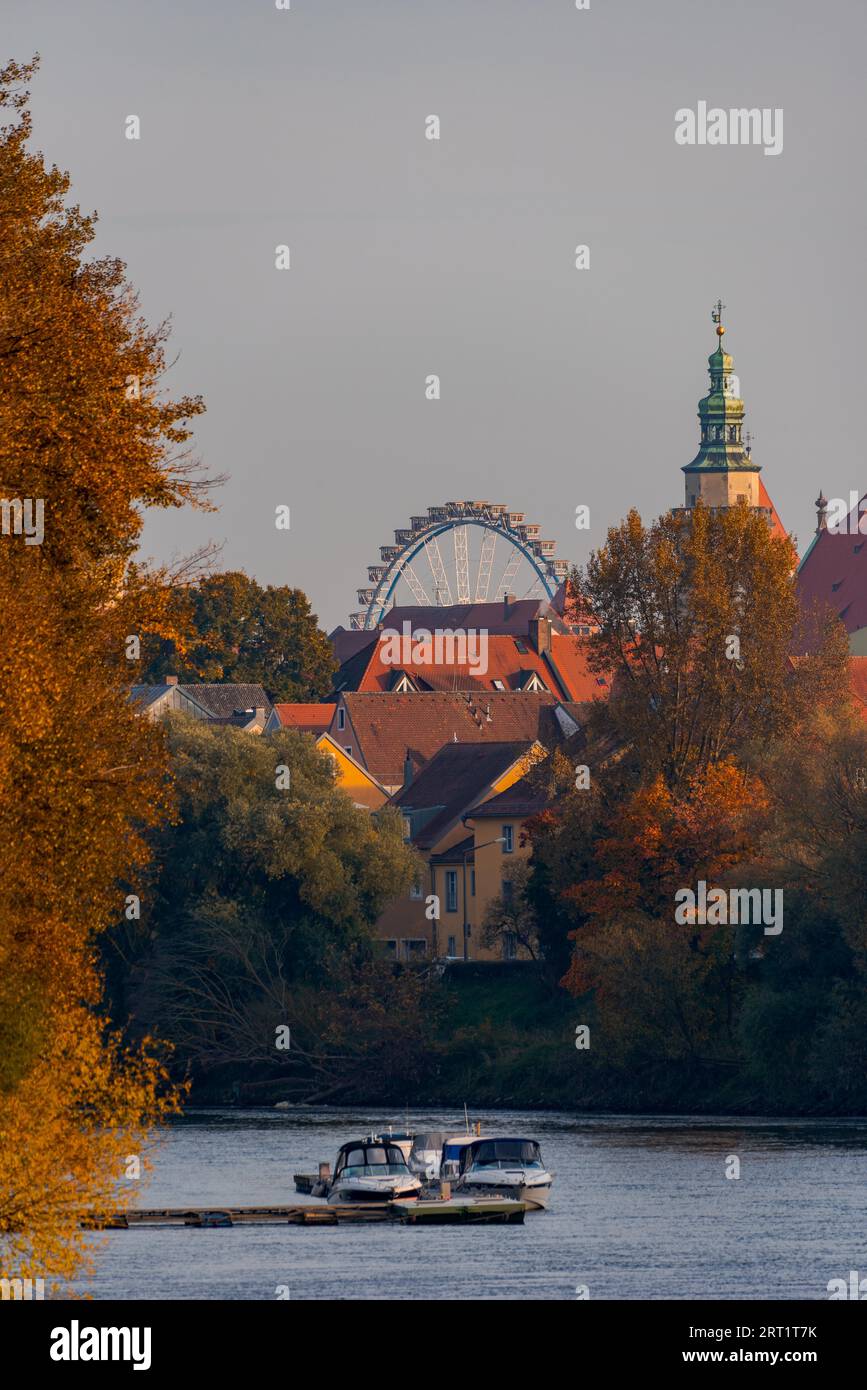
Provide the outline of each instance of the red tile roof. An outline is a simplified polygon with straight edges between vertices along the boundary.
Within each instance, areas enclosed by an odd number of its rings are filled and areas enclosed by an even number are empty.
[[[279,718],[281,727],[296,729],[303,732],[319,733],[326,732],[330,727],[336,708],[336,704],[302,703],[277,703],[273,706]]]
[[[528,753],[533,745],[532,740],[482,743],[446,743],[409,784],[393,797],[389,804],[399,808],[413,820],[412,812],[420,813],[418,824],[413,826],[412,840],[419,848],[430,848],[467,812],[490,790],[492,784],[505,774],[523,754]]]
[[[552,804],[552,795],[532,783],[531,779],[525,776],[503,791],[495,795],[474,808],[470,819],[498,819],[502,816],[527,818],[540,812]]]
[[[525,634],[487,633],[485,670],[473,666],[401,662],[400,666],[382,661],[384,648],[378,637],[363,653],[358,653],[340,670],[338,682],[345,681],[344,689],[366,692],[392,690],[397,672],[404,671],[418,689],[445,691],[521,691],[534,673],[553,694],[564,700],[582,701],[607,695],[607,685],[590,672],[587,662],[587,639],[553,631],[549,652],[538,653]]]
[[[349,692],[341,696],[347,712],[347,727],[339,732],[332,726],[331,735],[343,745],[353,745],[353,755],[385,786],[399,786],[404,782],[403,768],[407,752],[417,770],[446,744],[536,740],[550,743],[558,737],[553,710],[558,701],[554,695],[546,693],[511,693],[489,692],[473,695],[418,691],[410,694]]]
[[[766,489],[761,477],[759,477],[758,482],[759,499],[758,506],[770,508],[771,514],[771,531],[774,536],[780,538],[786,538],[788,534]]]
[[[802,607],[809,613],[815,603],[823,610],[829,609],[838,614],[850,634],[867,626],[867,537],[857,533],[858,520],[856,515],[850,526],[855,533],[833,532],[825,528],[818,533],[805,554],[797,573],[797,588]],[[818,633],[814,630],[805,635],[804,650],[812,650],[818,642]]]

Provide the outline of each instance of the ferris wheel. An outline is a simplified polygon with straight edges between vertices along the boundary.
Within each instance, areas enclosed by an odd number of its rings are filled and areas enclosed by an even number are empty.
[[[434,607],[502,599],[509,595],[553,598],[569,569],[568,562],[555,557],[555,541],[540,539],[540,526],[526,522],[524,513],[484,501],[457,501],[427,508],[427,514],[411,517],[409,527],[394,530],[394,544],[380,546],[380,563],[368,566],[368,585],[356,591],[361,611],[349,614],[352,629],[375,629],[389,609],[402,602]]]

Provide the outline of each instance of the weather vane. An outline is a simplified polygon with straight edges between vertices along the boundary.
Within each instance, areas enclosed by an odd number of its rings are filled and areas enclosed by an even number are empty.
[[[722,312],[725,307],[720,298],[717,302],[712,311],[712,321],[717,325],[716,332],[720,340],[725,331],[721,321]]]
[[[751,432],[747,430],[744,437],[745,441],[745,451],[748,456],[751,455],[753,436]]]

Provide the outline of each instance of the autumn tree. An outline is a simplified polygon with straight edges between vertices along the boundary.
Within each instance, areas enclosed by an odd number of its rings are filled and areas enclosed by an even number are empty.
[[[730,1057],[735,1049],[734,1026],[739,985],[738,956],[748,959],[757,937],[719,923],[677,922],[675,893],[702,880],[710,887],[736,882],[744,864],[750,864],[752,884],[759,869],[759,844],[768,803],[761,783],[728,761],[697,774],[673,793],[660,774],[649,786],[639,788],[623,800],[595,843],[592,875],[563,888],[563,898],[578,910],[578,924],[571,934],[575,949],[563,983],[575,996],[598,991],[600,1016],[607,1039],[620,1050],[641,1045],[658,1058],[682,1057],[690,1059]]]
[[[86,257],[95,221],[67,202],[69,178],[27,147],[32,130],[24,89],[36,66],[10,63],[0,73],[0,105],[10,118],[0,131],[0,493],[6,502],[0,548],[0,600],[5,632],[0,654],[0,1140],[0,1264],[2,1272],[68,1278],[84,1254],[78,1218],[129,1200],[135,1184],[117,1186],[122,1158],[142,1146],[146,1130],[171,1102],[160,1098],[161,1065],[147,1044],[133,1052],[114,1036],[100,1010],[102,983],[94,962],[97,935],[125,912],[149,855],[148,833],[169,811],[167,764],[161,732],[136,718],[125,693],[136,672],[135,640],[149,630],[172,633],[165,603],[166,575],[149,576],[134,561],[144,509],[202,502],[207,481],[189,450],[190,421],[203,407],[197,398],[174,399],[164,391],[166,329],[146,326],[119,260]]]
[[[862,714],[854,707],[846,711],[819,711],[807,730],[779,744],[764,770],[771,814],[764,847],[775,881],[785,883],[786,919],[785,936],[761,954],[738,1024],[748,1074],[774,1106],[857,1113],[867,1104],[867,943],[864,908],[867,891],[867,731]]]
[[[765,746],[799,723],[817,706],[848,699],[848,646],[844,628],[834,619],[813,655],[793,661],[802,616],[793,578],[797,557],[790,539],[774,536],[761,512],[743,505],[712,511],[703,506],[666,514],[646,528],[635,510],[608,534],[606,543],[570,581],[601,628],[587,640],[591,668],[609,678],[612,698],[595,706],[595,728],[628,749],[646,780],[660,773],[669,787],[727,757],[740,756],[749,745]]]
[[[789,540],[774,537],[762,514],[742,506],[714,512],[702,508],[667,515],[645,528],[636,512],[609,531],[606,543],[571,584],[599,628],[588,640],[591,667],[609,678],[610,699],[596,702],[586,722],[591,747],[605,756],[589,756],[590,786],[564,794],[530,826],[534,863],[528,892],[539,914],[549,903],[560,937],[552,945],[563,959],[564,935],[572,947],[563,982],[570,992],[591,1002],[611,1054],[724,1065],[737,1057],[739,1009],[747,991],[756,941],[734,927],[675,921],[675,893],[703,881],[711,887],[782,883],[766,840],[772,820],[766,775],[775,751],[807,735],[817,711],[841,712],[849,702],[848,646],[840,623],[829,625],[813,657],[795,658],[801,614],[794,583],[795,552]]]
[[[332,689],[336,663],[328,638],[320,628],[307,596],[299,589],[286,586],[262,586],[240,571],[205,575],[195,583],[174,591],[172,598],[180,630],[188,635],[182,643],[155,637],[148,642],[141,678],[143,683],[158,683],[167,674],[178,674],[182,680],[261,684],[275,701],[321,701]]]

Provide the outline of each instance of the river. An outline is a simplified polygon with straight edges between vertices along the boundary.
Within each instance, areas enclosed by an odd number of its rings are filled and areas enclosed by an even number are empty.
[[[536,1137],[556,1177],[549,1211],[527,1215],[524,1226],[414,1228],[392,1223],[330,1227],[136,1228],[104,1234],[95,1272],[81,1287],[97,1299],[274,1300],[281,1285],[292,1299],[575,1299],[582,1285],[591,1299],[828,1299],[827,1282],[857,1269],[867,1276],[867,1120],[819,1121],[673,1117],[574,1116],[557,1112],[479,1114],[484,1129]],[[257,1205],[311,1201],[294,1193],[293,1173],[314,1172],[320,1159],[333,1162],[339,1144],[388,1123],[403,1128],[402,1114],[294,1108],[290,1110],[191,1110],[173,1123],[154,1154],[154,1171],[139,1200],[142,1206]],[[416,1129],[464,1129],[458,1112],[424,1111],[409,1116]],[[740,1161],[740,1178],[726,1178],[730,1155]]]

